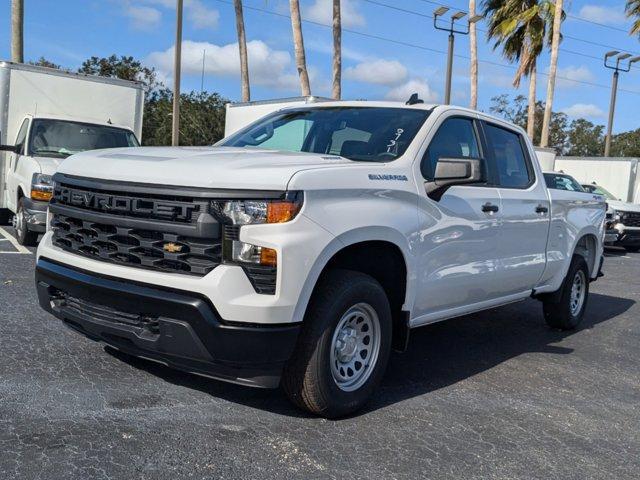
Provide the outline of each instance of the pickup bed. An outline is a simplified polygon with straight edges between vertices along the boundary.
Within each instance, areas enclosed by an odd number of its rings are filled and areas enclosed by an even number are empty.
[[[573,329],[581,322],[587,305],[590,282],[596,279],[602,266],[605,202],[600,195],[578,192],[548,191],[528,136],[520,128],[479,112],[451,106],[428,105],[414,101],[405,104],[385,102],[328,102],[277,111],[209,148],[135,148],[87,152],[68,157],[56,172],[46,235],[39,245],[36,278],[40,304],[76,331],[123,351],[193,373],[252,386],[282,387],[295,405],[325,417],[339,417],[361,408],[381,380],[392,348],[403,350],[412,328],[532,297],[542,300],[546,322],[553,328]]]

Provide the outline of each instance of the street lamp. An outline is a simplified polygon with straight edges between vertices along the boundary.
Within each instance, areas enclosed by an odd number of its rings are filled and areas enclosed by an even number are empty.
[[[604,156],[609,158],[611,145],[613,122],[616,102],[619,72],[629,72],[632,64],[640,61],[640,56],[633,57],[630,53],[613,50],[606,53],[604,57],[604,63],[605,67],[614,71],[613,75],[607,132],[605,140],[605,145]],[[625,62],[628,58],[629,60]]]
[[[454,34],[468,35],[470,31],[470,25],[476,23],[482,19],[483,15],[475,15],[467,20],[463,27],[458,28],[456,23],[467,15],[467,12],[462,11],[458,11],[452,14],[449,21],[440,18],[449,11],[448,7],[441,6],[434,10],[434,25],[435,29],[449,32],[448,43],[448,51],[445,96],[444,104],[450,104],[453,60],[454,41],[455,39]]]

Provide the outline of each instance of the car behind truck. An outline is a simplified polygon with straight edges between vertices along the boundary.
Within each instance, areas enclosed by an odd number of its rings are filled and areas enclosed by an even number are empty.
[[[407,104],[383,102],[343,102],[308,104],[275,112],[208,148],[143,148],[81,153],[67,159],[54,177],[54,197],[50,206],[50,226],[38,249],[36,281],[41,306],[78,332],[127,353],[190,372],[251,386],[282,387],[295,405],[319,415],[335,418],[356,411],[366,402],[382,378],[392,348],[404,350],[412,328],[533,297],[543,301],[545,322],[557,329],[574,329],[584,317],[590,284],[601,270],[605,201],[597,194],[548,190],[529,139],[520,128],[482,113],[450,106],[425,105],[414,98]]]
[[[39,234],[44,232],[47,204],[51,196],[51,176],[63,159],[74,153],[87,150],[132,146],[138,146],[142,128],[144,93],[142,83],[73,73],[55,69],[0,61],[0,225],[13,219],[18,242],[24,245],[34,245]]]

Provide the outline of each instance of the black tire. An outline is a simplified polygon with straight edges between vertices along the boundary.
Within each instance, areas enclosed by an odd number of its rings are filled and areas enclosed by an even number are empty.
[[[309,304],[295,350],[283,371],[282,386],[289,399],[297,406],[314,414],[329,418],[341,417],[355,412],[367,402],[384,375],[391,349],[392,321],[390,306],[385,292],[379,283],[370,276],[357,272],[346,270],[333,270],[324,275],[316,289]],[[372,308],[378,318],[380,339],[377,360],[373,361],[373,370],[369,371],[362,365],[364,374],[359,371],[355,374],[363,375],[362,384],[352,391],[346,391],[339,387],[332,372],[331,357],[331,347],[336,329],[342,322],[346,313],[359,306],[365,305]]]
[[[636,246],[624,246],[625,250],[629,252],[636,253],[640,251],[640,247]]]
[[[589,270],[586,262],[583,256],[574,254],[567,275],[559,291],[543,297],[543,308],[545,320],[550,327],[565,330],[573,330],[582,322],[588,301],[589,291]],[[578,310],[572,310],[572,291],[575,279],[579,274],[582,278],[583,298],[581,306]]]
[[[16,231],[16,239],[20,245],[27,246],[36,246],[39,233],[35,232],[29,231],[25,216],[24,198],[21,198],[18,203],[18,207],[15,224],[14,226]]]

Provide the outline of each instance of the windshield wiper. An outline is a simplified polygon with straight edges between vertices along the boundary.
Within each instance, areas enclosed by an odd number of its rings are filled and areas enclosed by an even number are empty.
[[[33,152],[35,156],[39,155],[44,156],[54,154],[54,155],[58,155],[65,158],[71,155],[71,154],[58,151],[59,150],[53,150],[41,149]]]

